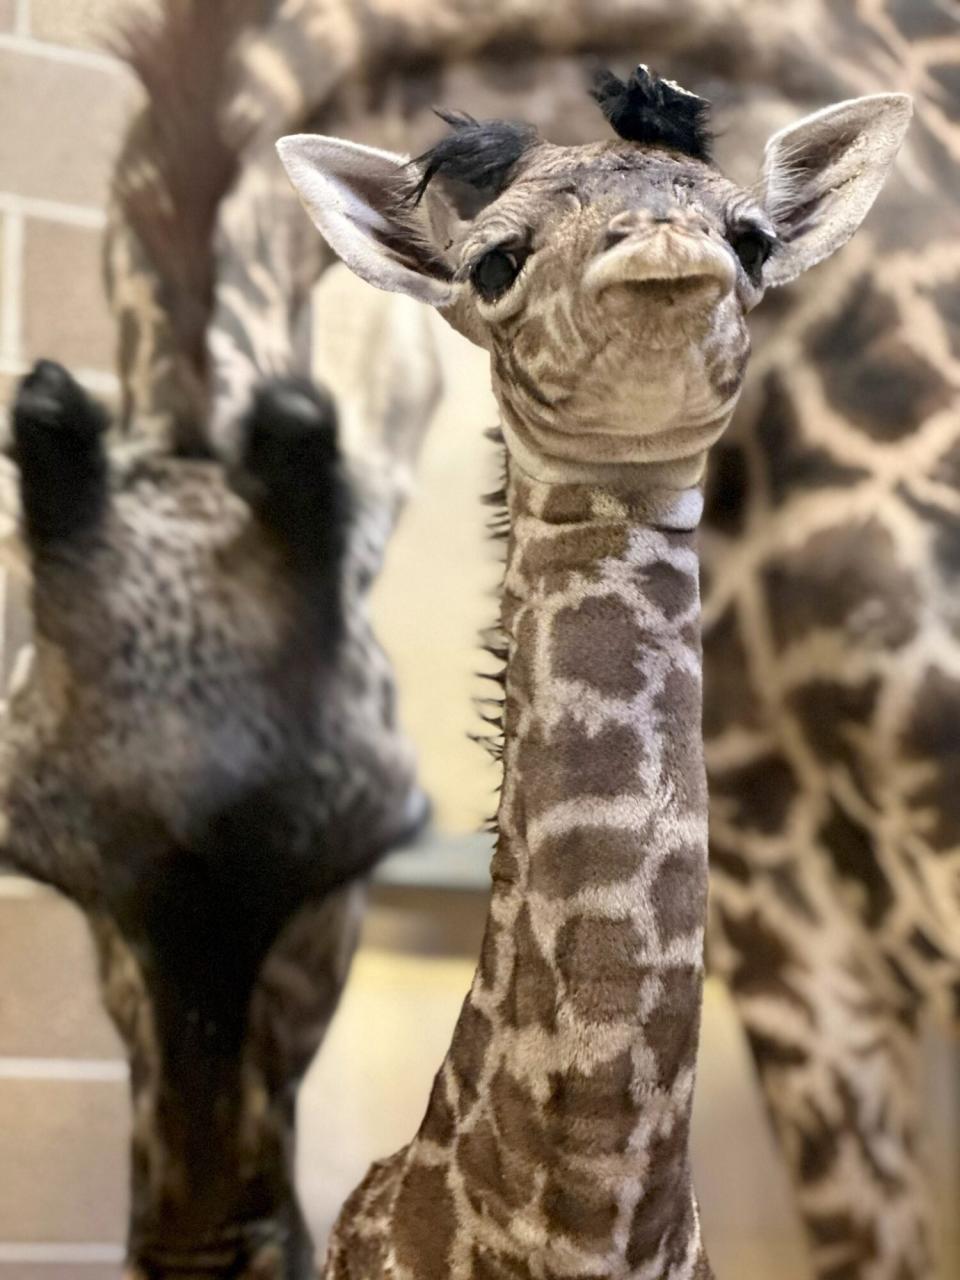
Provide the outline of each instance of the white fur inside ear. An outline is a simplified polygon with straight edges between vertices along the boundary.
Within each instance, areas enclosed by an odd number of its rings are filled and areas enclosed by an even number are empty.
[[[276,145],[280,159],[309,216],[336,253],[359,277],[379,288],[408,295],[435,306],[445,306],[452,297],[452,285],[425,271],[419,271],[401,261],[390,243],[410,242],[411,258],[421,246],[411,227],[396,217],[398,176],[408,162],[405,156],[321,135],[300,134],[281,138]]]
[[[761,199],[786,247],[772,257],[764,274],[766,284],[783,284],[839,249],[856,231],[871,208],[888,175],[905,136],[912,114],[912,100],[906,94],[881,94],[845,101],[817,112],[778,132],[767,143],[761,177]]]

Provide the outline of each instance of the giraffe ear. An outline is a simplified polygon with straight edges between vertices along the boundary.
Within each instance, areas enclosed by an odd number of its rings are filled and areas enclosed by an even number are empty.
[[[409,199],[410,182],[405,180],[408,160],[400,155],[325,136],[302,134],[283,137],[277,144],[280,159],[309,216],[341,260],[362,279],[379,288],[405,294],[437,307],[447,306],[454,298],[453,272],[438,250],[436,230],[437,210]]]
[[[783,285],[834,253],[848,241],[862,223],[885,182],[906,133],[912,113],[912,99],[906,94],[881,94],[846,101],[817,112],[775,134],[766,146],[761,179],[761,199],[777,230],[782,245],[765,264],[764,285]]]

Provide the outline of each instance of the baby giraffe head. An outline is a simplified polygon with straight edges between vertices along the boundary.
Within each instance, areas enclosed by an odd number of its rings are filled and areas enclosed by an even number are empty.
[[[306,134],[281,139],[279,153],[309,213],[332,247],[359,276],[384,289],[404,292],[436,306],[456,328],[489,350],[508,446],[522,469],[545,481],[602,477],[614,463],[675,463],[696,479],[706,451],[729,421],[740,390],[749,347],[746,316],[769,287],[786,283],[845,244],[868,212],[897,153],[911,114],[910,98],[897,94],[858,98],[818,112],[769,139],[755,189],[745,191],[726,179],[711,161],[708,102],[639,68],[626,84],[610,73],[600,74],[592,93],[618,136],[593,145],[551,145],[527,125],[445,114],[452,132],[416,161],[336,139]]]

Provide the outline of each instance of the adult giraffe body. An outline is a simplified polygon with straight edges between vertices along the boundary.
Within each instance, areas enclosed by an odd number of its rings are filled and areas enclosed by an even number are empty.
[[[753,323],[758,349],[734,423],[717,450],[708,487],[703,538],[705,713],[713,840],[711,963],[728,981],[746,1025],[773,1121],[797,1187],[817,1276],[879,1280],[930,1275],[932,1195],[924,1180],[919,1112],[919,1022],[931,1013],[955,1028],[960,974],[960,821],[957,817],[960,705],[955,609],[960,425],[957,354],[960,349],[958,21],[945,0],[861,0],[757,6],[736,0],[574,5],[366,4],[361,12],[310,0],[286,7],[268,31],[269,57],[251,53],[252,78],[278,115],[289,102],[312,127],[416,153],[435,137],[432,104],[458,104],[478,115],[527,117],[557,141],[580,142],[594,136],[581,85],[591,59],[644,58],[672,70],[716,103],[719,155],[731,174],[749,181],[748,148],[795,115],[836,98],[893,87],[913,94],[917,115],[888,195],[829,275],[818,271],[779,295]]]
[[[12,415],[24,545],[32,574],[33,662],[3,708],[0,750],[2,862],[59,890],[83,910],[96,948],[103,998],[129,1052],[132,1104],[128,1276],[140,1280],[169,1276],[261,1280],[310,1274],[313,1249],[293,1188],[293,1121],[297,1090],[336,1006],[356,943],[366,875],[378,857],[421,826],[428,806],[416,782],[412,749],[395,719],[391,670],[370,629],[367,602],[439,385],[420,316],[411,306],[390,347],[371,337],[361,440],[341,444],[336,405],[310,379],[291,336],[301,298],[288,279],[277,349],[234,327],[253,375],[243,410],[230,419],[230,455],[216,456],[208,438],[212,388],[206,350],[216,277],[209,233],[238,156],[222,117],[233,100],[232,56],[250,6],[204,0],[167,0],[134,23],[132,53],[149,93],[118,164],[110,255],[112,296],[120,318],[122,424],[114,424],[62,367],[42,360],[19,388]]]

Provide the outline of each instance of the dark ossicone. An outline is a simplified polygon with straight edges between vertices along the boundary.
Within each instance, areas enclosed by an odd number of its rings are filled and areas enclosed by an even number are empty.
[[[590,91],[614,130],[625,139],[645,144],[669,147],[704,161],[710,161],[713,139],[709,125],[711,109],[709,102],[652,73],[640,64],[626,83],[608,69],[600,70]]]
[[[102,438],[106,425],[106,414],[60,364],[42,359],[23,380],[13,410],[13,454],[20,470],[20,489],[25,530],[33,548],[76,538],[95,529],[108,501],[107,465]]]
[[[471,187],[491,199],[499,194],[508,182],[513,168],[526,150],[536,141],[536,130],[528,124],[504,121],[478,121],[466,113],[437,110],[437,114],[454,130],[413,161],[422,171],[411,196],[418,203],[430,183],[436,176]]]

